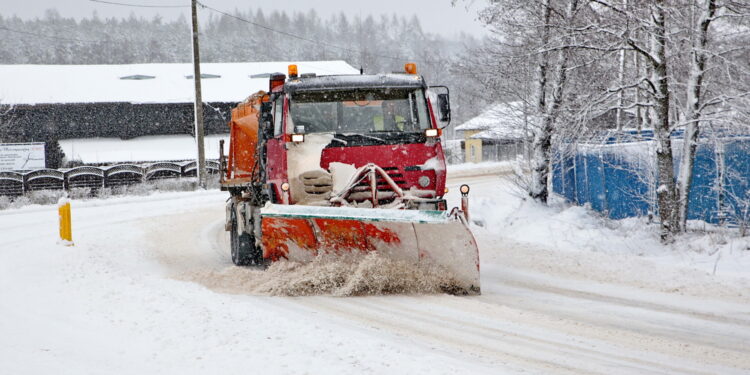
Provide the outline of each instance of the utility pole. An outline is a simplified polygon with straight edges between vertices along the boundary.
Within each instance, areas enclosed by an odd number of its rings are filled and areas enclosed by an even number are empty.
[[[204,139],[203,108],[202,104],[201,89],[200,57],[198,35],[198,21],[196,4],[197,0],[191,0],[192,18],[192,39],[193,61],[194,72],[193,76],[195,87],[195,102],[194,107],[195,129],[195,138],[197,146],[197,160],[196,173],[199,186],[204,189],[206,188],[206,173],[205,162]]]

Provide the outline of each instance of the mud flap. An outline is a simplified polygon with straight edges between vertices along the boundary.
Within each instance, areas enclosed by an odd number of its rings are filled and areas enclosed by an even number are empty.
[[[267,204],[261,211],[261,242],[265,258],[271,260],[286,259],[305,262],[322,253],[342,254],[356,252],[377,252],[392,259],[417,262],[439,266],[452,273],[456,280],[458,290],[451,291],[458,294],[479,294],[480,289],[478,248],[475,240],[464,220],[458,215],[450,215],[442,211],[397,210],[364,208],[297,206]]]

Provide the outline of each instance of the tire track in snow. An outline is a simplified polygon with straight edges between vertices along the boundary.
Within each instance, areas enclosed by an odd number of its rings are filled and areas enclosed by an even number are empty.
[[[577,368],[561,364],[551,359],[540,358],[514,351],[504,342],[497,341],[490,344],[482,342],[481,337],[467,335],[463,326],[458,332],[446,321],[437,325],[429,324],[421,315],[417,317],[403,314],[403,310],[396,308],[385,310],[368,306],[358,306],[358,301],[330,301],[324,299],[330,297],[312,297],[296,300],[299,305],[354,322],[399,336],[405,336],[415,344],[437,350],[436,346],[440,346],[440,351],[453,352],[457,351],[463,354],[467,354],[482,360],[489,360],[493,363],[506,365],[512,361],[512,367],[526,371],[531,367],[562,374],[578,374]],[[351,299],[374,298],[376,297],[360,297]],[[392,306],[388,302],[384,306]]]
[[[547,309],[539,309],[534,306],[536,296],[531,292],[526,303],[505,303],[502,298],[490,293],[475,298],[474,313],[475,319],[482,319],[486,316],[490,316],[499,321],[513,320],[528,326],[540,328],[549,332],[590,338],[623,348],[666,355],[673,360],[679,358],[705,365],[720,365],[732,368],[750,369],[750,358],[742,347],[723,348],[715,342],[701,343],[693,338],[701,333],[698,328],[690,336],[680,335],[670,330],[640,329],[637,319],[623,319],[618,316],[598,314],[584,301],[576,301],[570,304],[577,306],[573,315],[565,312],[570,309],[553,303],[547,304]],[[468,309],[461,301],[447,300],[441,306],[458,311],[464,311]],[[717,373],[732,373],[725,369]],[[600,319],[590,319],[591,315],[600,317]]]
[[[717,368],[698,370],[670,364],[669,359],[639,350],[614,346],[603,341],[576,335],[564,334],[514,321],[514,310],[504,314],[498,319],[483,318],[467,312],[475,302],[461,296],[460,307],[441,314],[435,310],[445,310],[446,301],[452,297],[410,297],[411,301],[405,301],[401,298],[381,297],[356,298],[351,301],[333,298],[319,297],[308,299],[298,299],[299,303],[309,308],[323,309],[346,319],[358,321],[377,328],[405,335],[413,339],[422,339],[416,343],[423,345],[439,345],[448,350],[455,350],[493,361],[512,362],[516,366],[529,370],[552,371],[556,373],[586,373],[609,374],[616,373],[639,374],[714,374]],[[426,298],[431,302],[418,304],[421,308],[413,308],[415,298],[422,303]],[[731,374],[731,369],[722,369],[722,373]],[[648,360],[639,357],[653,358]]]
[[[659,312],[682,315],[693,318],[719,323],[738,325],[750,330],[750,319],[743,319],[726,316],[720,316],[713,312],[699,311],[695,309],[684,309],[674,306],[647,301],[602,294],[600,293],[544,284],[528,279],[523,280],[517,276],[508,276],[515,272],[508,267],[499,267],[503,274],[491,274],[487,275],[487,279],[502,282],[501,284],[523,289],[532,289],[536,291],[577,299],[604,302],[624,307],[630,307]]]
[[[747,350],[747,344],[750,340],[750,322],[741,319],[718,315],[713,312],[704,312],[641,300],[606,295],[561,287],[565,283],[561,281],[553,286],[526,279],[520,279],[516,276],[508,276],[512,271],[506,268],[498,268],[505,271],[501,276],[496,273],[488,274],[487,279],[496,281],[492,285],[502,285],[496,294],[485,294],[482,298],[490,301],[541,313],[551,314],[576,320],[603,327],[607,327],[639,333],[643,332],[671,339],[678,337],[696,344],[742,354]],[[592,308],[588,310],[572,310],[565,307],[573,304],[578,305],[590,304]],[[750,366],[750,358],[746,357],[746,365]],[[513,297],[524,294],[526,298]]]

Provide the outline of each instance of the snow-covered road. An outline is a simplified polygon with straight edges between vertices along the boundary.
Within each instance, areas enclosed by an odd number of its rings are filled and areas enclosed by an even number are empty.
[[[247,283],[257,279],[257,271],[232,267],[223,225],[225,192],[196,192],[120,198],[105,201],[73,202],[74,248],[55,245],[57,219],[54,207],[32,207],[0,213],[0,374],[197,373],[320,373],[549,374],[583,373],[612,374],[750,374],[750,296],[714,280],[674,289],[663,280],[680,280],[687,271],[630,255],[595,252],[570,252],[517,241],[488,227],[475,229],[482,260],[482,295],[470,298],[445,295],[350,297],[272,297],[247,293]],[[465,177],[449,183],[454,192],[461,182],[470,182],[475,197],[499,196],[503,183],[493,176]]]

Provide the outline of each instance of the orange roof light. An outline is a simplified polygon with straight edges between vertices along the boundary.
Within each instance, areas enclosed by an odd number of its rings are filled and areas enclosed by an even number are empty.
[[[405,63],[405,68],[404,68],[407,74],[417,74],[417,68],[415,63],[407,63],[406,65]]]
[[[293,64],[292,64],[288,66],[288,74],[290,78],[296,78],[298,75],[298,69],[297,65]]]

